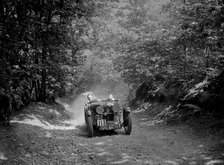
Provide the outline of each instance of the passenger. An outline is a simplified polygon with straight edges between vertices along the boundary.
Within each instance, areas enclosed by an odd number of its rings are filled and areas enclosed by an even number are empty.
[[[110,101],[111,100],[115,100],[115,99],[111,93],[109,96]]]

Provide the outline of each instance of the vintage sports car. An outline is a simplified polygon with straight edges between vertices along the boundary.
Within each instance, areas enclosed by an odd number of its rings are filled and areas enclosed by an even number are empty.
[[[126,134],[129,135],[131,134],[132,126],[132,121],[130,112],[130,108],[127,107],[123,107],[123,108],[119,105],[119,101],[114,99],[112,95],[110,95],[108,99],[101,100],[95,99],[93,99],[92,95],[88,95],[87,97],[89,101],[85,104],[84,108],[85,122],[87,126],[88,134],[89,138],[94,136],[94,130],[98,129],[99,130],[111,130],[120,129],[123,127]]]

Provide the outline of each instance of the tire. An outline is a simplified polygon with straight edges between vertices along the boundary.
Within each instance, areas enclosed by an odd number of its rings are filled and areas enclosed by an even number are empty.
[[[85,123],[87,126],[87,116],[86,112],[84,112]]]
[[[86,122],[87,126],[88,137],[93,137],[94,133],[93,128],[92,120],[91,116],[87,116],[86,120],[87,119],[86,121],[87,123]]]
[[[129,112],[128,114],[124,113],[124,128],[125,134],[130,135],[132,130],[132,120],[131,115]]]

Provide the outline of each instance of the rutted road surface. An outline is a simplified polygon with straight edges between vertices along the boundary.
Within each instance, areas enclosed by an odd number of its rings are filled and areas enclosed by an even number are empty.
[[[87,138],[86,127],[80,122],[78,123],[74,120],[63,119],[63,111],[56,106],[52,107],[41,103],[37,105],[32,105],[25,109],[23,114],[16,117],[9,128],[0,127],[0,164],[8,165],[19,164],[23,165],[30,164],[39,165],[46,164],[50,165],[57,164],[61,165],[92,164],[145,164],[154,165],[201,164],[209,165],[214,164],[224,164],[222,161],[224,154],[223,150],[218,150],[214,144],[218,144],[218,147],[224,146],[224,142],[214,136],[206,136],[198,134],[186,127],[158,125],[154,125],[151,119],[145,111],[132,111],[133,123],[132,135],[125,135],[123,130],[119,130],[114,132],[97,132],[95,137],[91,138]]]

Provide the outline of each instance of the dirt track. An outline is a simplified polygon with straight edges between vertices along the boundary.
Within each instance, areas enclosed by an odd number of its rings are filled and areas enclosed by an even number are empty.
[[[224,148],[224,142],[214,136],[206,136],[196,133],[191,129],[184,126],[179,126],[153,125],[150,118],[146,112],[132,111],[133,123],[133,133],[129,136],[124,134],[124,130],[119,130],[115,132],[97,132],[95,137],[89,139],[87,136],[85,125],[79,124],[69,120],[64,121],[63,117],[57,107],[52,107],[42,104],[37,105],[33,105],[24,110],[24,114],[19,116],[12,122],[11,127],[7,128],[1,127],[0,138],[0,164],[12,165],[15,164],[35,164],[39,165],[46,164],[63,164],[67,165],[74,164],[144,164],[166,165],[187,164],[204,164],[208,165],[215,164],[224,164],[221,160],[224,158],[224,152],[219,147]]]

